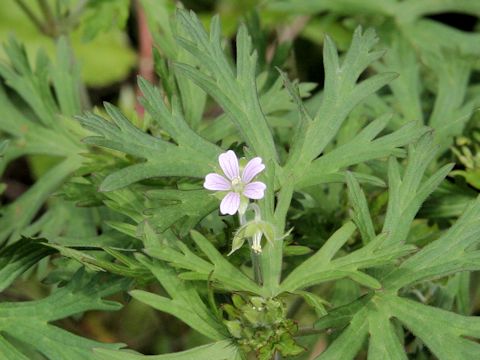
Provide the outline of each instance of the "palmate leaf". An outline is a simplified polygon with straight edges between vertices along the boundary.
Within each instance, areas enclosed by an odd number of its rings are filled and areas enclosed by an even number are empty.
[[[402,75],[397,79],[389,84],[394,96],[390,101],[399,108],[400,112],[403,116],[399,122],[404,123],[412,119],[422,120],[425,124],[434,129],[437,142],[444,151],[452,144],[453,137],[460,135],[473,114],[475,101],[478,101],[476,96],[470,98],[467,94],[468,84],[473,63],[468,57],[460,57],[454,51],[428,52],[423,55],[423,62],[436,79],[435,90],[436,95],[433,110],[427,119],[421,110],[422,95],[423,90],[420,75],[420,67],[417,57],[417,48],[397,33],[392,39],[391,49],[384,60],[384,65],[377,64],[377,68],[382,70],[389,69],[399,71]]]
[[[451,228],[438,239],[425,247],[419,252],[402,263],[398,268],[387,275],[382,281],[388,289],[398,290],[400,288],[421,281],[429,280],[441,277],[461,271],[474,271],[480,269],[480,251],[475,250],[475,244],[480,243],[480,198],[477,198]]]
[[[402,147],[417,139],[429,129],[423,127],[417,122],[412,122],[392,133],[379,138],[374,138],[385,128],[391,116],[385,115],[373,121],[366,127],[352,140],[345,144],[341,145],[330,151],[313,161],[307,173],[298,181],[297,188],[302,188],[322,183],[324,179],[328,179],[328,177],[350,166],[376,159],[383,158],[390,156],[401,156],[405,153]]]
[[[401,339],[392,322],[392,318],[396,319],[408,330],[421,339],[437,358],[441,360],[456,359],[462,360],[473,359],[480,352],[480,344],[465,337],[479,339],[480,318],[460,315],[390,294],[380,294],[374,295],[336,309],[316,323],[318,329],[337,328],[349,324],[338,338],[330,345],[326,351],[315,359],[321,360],[330,359],[354,359],[361,347],[365,338],[369,333],[368,359],[378,360],[383,359],[406,360],[407,356]]]
[[[121,188],[138,181],[154,177],[169,176],[184,176],[200,178],[212,170],[212,163],[220,152],[218,148],[194,133],[183,120],[178,108],[174,105],[173,112],[169,112],[162,101],[158,90],[142,80],[139,80],[140,86],[144,92],[144,105],[152,112],[152,116],[168,131],[178,145],[147,134],[134,126],[117,108],[110,104],[105,104],[105,108],[112,119],[113,123],[97,115],[91,113],[78,117],[81,124],[96,135],[83,139],[86,143],[120,151],[127,154],[143,160],[109,175],[100,186],[100,191],[110,191]]]
[[[247,291],[261,296],[263,290],[242,272],[225,259],[221,253],[201,234],[192,230],[191,236],[195,243],[208,258],[210,262],[203,259],[191,251],[186,245],[181,242],[175,243],[179,250],[163,246],[158,246],[147,249],[147,253],[152,256],[167,262],[176,267],[190,271],[179,276],[183,278],[194,277],[189,280],[208,280],[213,281],[215,286],[232,291]]]
[[[191,235],[196,244],[207,256],[214,266],[213,276],[226,285],[232,285],[247,291],[258,294],[261,292],[261,288],[236,268],[227,260],[223,256],[205,237],[196,231],[192,231]]]
[[[118,349],[122,344],[104,344],[72,334],[49,323],[76,314],[91,310],[101,310],[110,311],[117,310],[122,306],[115,302],[103,300],[102,297],[124,290],[128,287],[129,281],[109,278],[91,277],[81,272],[77,273],[67,286],[59,288],[46,298],[34,301],[12,303],[8,302],[0,302],[0,333],[27,343],[49,360],[64,359],[80,360],[97,358],[93,352],[93,348],[101,347],[105,348]],[[0,352],[17,356],[21,349],[15,349],[12,344],[8,345],[8,338],[0,336],[0,343],[7,343],[6,347],[2,346]]]
[[[303,126],[299,127],[295,135],[286,165],[286,171],[294,176],[293,181],[300,182],[304,176],[309,176],[309,171],[303,171],[309,166],[311,161],[318,157],[332,140],[353,108],[370,95],[374,93],[397,76],[395,73],[379,73],[357,84],[360,74],[373,62],[379,59],[385,53],[381,51],[374,51],[373,48],[378,40],[375,33],[371,28],[363,33],[361,28],[357,28],[350,47],[342,62],[339,58],[336,47],[331,39],[327,37],[324,46],[325,80],[324,91],[322,101],[313,119],[305,122]],[[386,124],[387,117],[378,120],[357,137],[357,141],[367,143],[378,134]],[[405,145],[401,139],[399,144],[386,145],[390,151],[394,151],[395,147]],[[347,166],[353,164],[348,159],[343,166]],[[364,160],[360,155],[358,161]],[[374,146],[371,151],[375,152]],[[399,134],[399,138],[403,137]]]
[[[478,317],[458,315],[447,311],[429,306],[423,305],[417,302],[397,297],[386,299],[388,308],[391,315],[395,317],[407,328],[414,334],[421,339],[437,358],[441,360],[454,359],[464,360],[473,359],[480,353],[480,344],[477,342],[480,337],[480,320]]]
[[[215,16],[211,22],[210,34],[208,34],[194,13],[181,10],[177,10],[177,17],[179,24],[182,28],[184,33],[188,34],[188,38],[182,37],[177,38],[178,44],[201,62],[203,68],[197,69],[188,64],[176,63],[175,69],[190,79],[216,100],[235,124],[247,144],[257,156],[261,156],[264,161],[276,160],[277,156],[271,132],[266,121],[265,116],[260,105],[258,93],[256,87],[256,68],[257,56],[255,52],[252,53],[252,42],[245,26],[241,26],[238,32],[236,41],[237,47],[236,69],[232,67],[230,61],[225,54],[221,44],[221,32],[219,18]]]
[[[378,280],[359,270],[364,268],[375,267],[389,264],[415,250],[415,247],[408,245],[400,245],[386,250],[381,247],[386,237],[386,233],[378,236],[361,249],[350,253],[342,257],[332,259],[336,253],[350,238],[355,230],[355,224],[348,222],[331,236],[320,250],[300,265],[282,282],[281,287],[282,291],[290,292],[324,282],[344,278],[350,278],[355,281],[364,286],[375,289],[379,289],[383,286]]]
[[[291,142],[287,160],[283,170],[275,174],[280,183],[279,199],[275,215],[277,222],[278,232],[284,232],[284,221],[293,191],[298,188],[325,183],[345,181],[345,173],[346,167],[365,161],[384,157],[390,155],[403,155],[402,147],[423,133],[424,129],[412,123],[394,133],[375,139],[388,123],[389,117],[383,116],[374,121],[351,141],[319,157],[334,139],[345,121],[354,108],[397,76],[397,74],[385,72],[376,74],[360,82],[359,77],[369,66],[383,55],[385,51],[378,51],[374,49],[378,40],[374,31],[370,29],[364,31],[359,27],[355,31],[350,48],[341,61],[334,42],[327,36],[323,50],[325,70],[325,83],[320,105],[315,111],[315,116],[311,118],[300,103],[298,107],[299,121]],[[281,275],[281,261],[282,255],[280,242],[276,242],[274,246],[266,245],[262,265],[271,293],[276,293]],[[367,280],[368,276],[357,271],[359,269],[352,266],[350,273],[356,279],[372,286],[374,282]],[[362,175],[358,177],[378,185],[383,185],[382,181],[372,176]],[[347,276],[348,270],[343,275],[330,273],[329,279]],[[286,85],[293,94],[292,88],[286,80]],[[298,102],[298,97],[294,97],[294,101]]]
[[[297,112],[295,106],[286,90],[282,85],[282,79],[278,78],[269,89],[258,94],[261,108],[266,118],[268,125],[272,128],[282,129],[289,128],[294,128],[296,124]],[[215,143],[219,141],[225,142],[226,140],[233,141],[242,141],[242,137],[238,136],[238,132],[234,123],[232,123],[226,114],[221,114],[212,121],[203,123],[200,129],[200,134],[207,139]],[[309,95],[309,91],[314,87],[309,83],[298,83],[300,96],[305,97]],[[257,76],[258,89],[262,86],[266,73],[262,73]],[[290,113],[285,114],[286,110]]]
[[[439,147],[433,146],[434,141],[431,134],[426,134],[415,145],[410,147],[408,153],[408,164],[402,177],[396,160],[391,158],[389,168],[389,203],[381,235],[376,235],[364,195],[353,175],[347,175],[350,196],[354,209],[354,219],[360,230],[365,246],[342,257],[334,259],[333,257],[352,235],[355,229],[354,223],[347,223],[330,237],[320,250],[293,270],[280,286],[283,291],[293,291],[326,281],[347,277],[365,286],[375,289],[389,286],[387,282],[380,282],[358,269],[387,265],[412,252],[416,248],[405,243],[411,224],[422,203],[446,176],[451,169],[450,165],[445,166],[423,182],[423,176],[429,163],[433,160]],[[472,210],[463,217],[470,220],[460,220],[457,228],[465,229],[474,228],[478,224],[473,222],[476,213]],[[462,270],[476,269],[473,264],[478,255],[474,252],[467,257],[463,263],[469,265]],[[454,260],[459,260],[459,256],[451,259],[451,272],[462,271]],[[473,239],[468,236],[465,240],[463,251],[472,243]],[[442,247],[444,243],[453,241],[449,238],[440,242],[438,246]],[[405,262],[407,263],[421,254],[421,252]],[[410,278],[411,274],[406,275],[403,270],[404,279]],[[452,227],[451,232],[455,231],[456,227]],[[450,272],[445,268],[446,273]]]
[[[402,156],[404,151],[400,148],[423,134],[427,129],[413,122],[396,132],[380,138],[374,139],[389,123],[391,116],[387,114],[379,117],[371,123],[349,142],[336,147],[330,151],[313,161],[308,170],[295,186],[299,189],[318,184],[340,182],[345,182],[345,169],[349,166],[391,155]],[[306,106],[301,100],[299,94],[299,89],[292,84],[285,74],[281,73],[286,88],[296,106],[296,111],[290,112],[299,118],[293,142],[299,144],[313,121]],[[368,182],[377,186],[384,186],[383,181],[375,176],[359,173],[353,173],[359,181]],[[316,99],[310,99],[309,103]]]
[[[450,229],[415,254],[408,257],[397,266],[379,268],[376,272],[376,279],[381,285],[382,290],[377,290],[348,304],[330,311],[328,315],[319,319],[315,325],[320,329],[343,329],[341,333],[317,359],[353,359],[362,347],[365,339],[369,334],[368,359],[407,359],[403,342],[395,328],[399,322],[394,323],[392,319],[396,319],[416,336],[420,338],[435,356],[441,360],[454,358],[464,360],[474,358],[479,352],[480,344],[464,337],[478,338],[480,322],[479,318],[459,315],[410,300],[402,297],[405,291],[419,283],[426,282],[460,272],[478,270],[480,266],[480,258],[476,248],[480,240],[480,197],[465,212]],[[389,174],[389,203],[384,225],[385,237],[378,248],[392,253],[394,248],[405,242],[414,217],[421,204],[447,174],[446,169],[440,169],[429,178],[422,180],[422,175],[435,156],[436,149],[432,147],[433,139],[427,134],[409,149],[408,164],[401,177],[399,165],[391,162]],[[351,176],[349,182],[350,191],[356,213],[354,218],[369,239],[372,235],[370,214],[358,185]],[[368,247],[378,239],[373,238],[363,249]],[[344,257],[354,255],[358,250]],[[328,241],[324,247],[330,246]],[[303,277],[308,278],[305,271]]]
[[[228,338],[226,329],[223,325],[207,307],[202,300],[195,288],[179,279],[175,271],[158,261],[151,261],[143,257],[138,258],[154,275],[171,298],[141,290],[134,290],[129,293],[138,300],[154,308],[164,312],[169,313],[180,319],[194,329],[213,340],[223,340]]]
[[[177,234],[186,235],[200,220],[213,211],[218,208],[218,199],[203,189],[153,189],[135,186],[131,188],[124,188],[104,193],[105,199],[104,204],[114,211],[125,215],[132,219],[136,225],[141,225],[145,220],[149,222],[156,232],[161,233],[169,229],[174,229]],[[114,223],[108,222],[109,226]]]
[[[204,217],[218,208],[218,200],[213,196],[204,190],[155,190],[147,191],[146,195],[151,202],[151,206],[146,210],[149,221],[162,232],[174,225],[178,225],[181,229],[189,230],[194,226]]]
[[[83,150],[76,131],[75,122],[68,117],[80,111],[78,68],[70,63],[70,50],[65,39],[60,39],[58,43],[57,66],[53,67],[48,58],[42,53],[38,53],[35,69],[30,66],[24,48],[12,39],[4,48],[9,57],[10,65],[4,63],[0,64],[0,76],[5,80],[5,84],[18,94],[25,104],[8,96],[6,90],[0,85],[0,106],[2,110],[2,119],[0,126],[4,138],[9,138],[9,145],[0,164],[1,173],[10,161],[22,156],[39,154],[58,157],[61,161],[15,201],[2,209],[0,224],[0,244],[8,239],[15,241],[19,239],[19,233],[29,223],[46,200],[72,172],[80,166],[81,160],[77,154]],[[53,81],[51,89],[50,77]],[[61,118],[60,113],[66,117]]]
[[[37,56],[35,70],[31,68],[24,48],[12,38],[9,43],[3,46],[12,65],[0,64],[0,76],[5,79],[5,84],[16,91],[34,113],[26,117],[17,117],[21,112],[8,98],[2,89],[1,96],[2,106],[8,109],[8,117],[1,122],[2,130],[16,138],[24,138],[28,146],[35,146],[38,153],[50,154],[53,150],[52,155],[61,156],[70,155],[78,152],[82,148],[77,139],[68,134],[68,124],[59,120],[58,115],[72,116],[79,113],[81,109],[80,100],[78,94],[79,90],[78,67],[74,66],[68,61],[71,57],[71,50],[68,46],[65,39],[60,39],[57,49],[57,66],[54,67],[44,53],[40,52]],[[50,88],[49,75],[53,80],[53,89],[55,96]],[[51,144],[52,138],[56,139],[57,151]],[[63,147],[60,153],[58,147]],[[46,146],[43,151],[39,150]]]
[[[453,166],[452,164],[448,164],[442,167],[426,180],[422,183],[423,177],[428,165],[432,162],[438,152],[439,147],[434,144],[434,140],[432,134],[428,134],[419,140],[416,146],[409,147],[408,160],[408,164],[402,177],[400,173],[400,168],[396,160],[391,157],[388,168],[389,200],[385,219],[382,231],[387,232],[389,235],[385,242],[385,246],[398,244],[405,240],[409,232],[411,223],[422,204],[430,194],[434,191],[447,175]]]
[[[175,73],[170,61],[177,61],[195,66],[200,65],[199,60],[180,47],[175,40],[175,36],[182,36],[180,27],[175,26],[174,16],[175,10],[175,4],[168,1],[142,0],[141,2],[144,8],[155,43],[159,50],[159,53],[154,53],[154,57],[158,56],[156,63],[156,70],[159,76],[166,94],[171,100],[174,96],[179,99],[181,103],[185,120],[191,128],[197,130],[201,124],[207,97],[204,91],[179,72]]]
[[[390,320],[389,308],[380,303],[380,299],[370,295],[362,298],[352,303],[347,304],[334,310],[328,315],[322,318],[315,324],[318,329],[346,327],[340,336],[328,347],[326,351],[316,358],[320,360],[349,359],[354,359],[369,334],[368,360],[381,360],[385,359],[400,360],[406,360],[407,356],[404,350],[404,346],[401,341]]]

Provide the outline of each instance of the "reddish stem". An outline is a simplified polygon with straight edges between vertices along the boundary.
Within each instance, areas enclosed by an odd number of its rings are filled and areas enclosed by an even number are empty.
[[[152,46],[153,48],[153,40],[147,24],[147,20],[145,12],[139,0],[135,2],[138,30],[139,52],[139,61],[138,74],[150,82],[154,82],[154,68]],[[139,116],[143,116],[144,112],[143,108],[137,99],[136,106],[136,110]],[[138,85],[136,87],[136,92],[137,98],[141,95]]]

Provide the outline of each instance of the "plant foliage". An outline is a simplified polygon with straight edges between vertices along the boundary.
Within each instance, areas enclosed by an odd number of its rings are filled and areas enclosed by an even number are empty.
[[[349,46],[338,49],[334,39],[326,34],[323,40],[324,85],[313,95],[314,85],[291,80],[281,60],[284,48],[277,46],[268,57],[260,35],[265,35],[255,16],[239,27],[232,46],[223,38],[219,15],[210,19],[208,30],[194,12],[170,6],[166,1],[143,1],[156,42],[155,65],[160,81],[158,86],[140,77],[137,84],[145,114],[141,119],[108,102],[92,109],[86,100],[78,66],[68,38],[58,35],[54,62],[40,50],[33,65],[23,46],[12,38],[3,47],[9,61],[0,63],[0,92],[1,172],[20,159],[26,159],[35,170],[35,184],[0,210],[0,356],[24,360],[40,354],[47,359],[245,359],[251,354],[265,360],[274,358],[317,359],[475,359],[480,353],[480,320],[473,314],[478,301],[476,271],[480,269],[480,202],[477,178],[478,138],[468,138],[468,129],[475,128],[475,106],[480,103],[480,94],[471,74],[479,66],[471,58],[479,53],[478,33],[460,33],[425,16],[448,10],[480,15],[478,2],[426,1],[286,1],[270,1],[265,12],[293,11],[314,14],[328,11],[334,19],[355,13]],[[57,321],[91,311],[118,311],[123,305],[104,297],[124,292],[127,307],[137,304],[180,321],[201,339],[189,349],[168,354],[144,355],[121,344],[95,341],[64,330]],[[221,173],[216,160],[228,149],[236,150],[243,168],[248,160],[259,156],[266,168],[257,177],[267,187],[264,196],[239,212],[239,218],[221,215],[217,209],[224,194],[213,194],[201,186],[207,173]],[[89,39],[126,21],[128,2],[88,2],[84,37]],[[44,297],[12,302],[18,283],[42,281]],[[360,26],[375,18],[380,30]],[[441,43],[442,38],[454,39],[455,45]],[[325,345],[324,351],[316,351],[318,342]]]

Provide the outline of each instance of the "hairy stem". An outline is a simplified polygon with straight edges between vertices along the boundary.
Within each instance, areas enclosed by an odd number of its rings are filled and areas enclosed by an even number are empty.
[[[252,248],[253,243],[251,238],[249,238],[248,241],[250,248],[250,252],[252,264],[252,266],[254,274],[254,279],[257,284],[262,285],[263,283],[262,271],[261,266],[261,253],[259,253],[255,252]],[[240,226],[242,226],[246,224],[246,218],[245,213],[240,213],[239,211],[239,218]],[[257,211],[255,211],[257,218]]]
[[[250,251],[251,253],[251,257],[252,265],[254,272],[254,278],[256,283],[260,285],[264,284],[263,283],[261,265],[260,261],[261,259],[261,254],[256,252],[255,251],[251,249]]]
[[[312,328],[302,328],[298,330],[298,331],[295,335],[295,337],[300,337],[314,335],[321,334],[325,334],[326,331],[323,328],[323,330]]]

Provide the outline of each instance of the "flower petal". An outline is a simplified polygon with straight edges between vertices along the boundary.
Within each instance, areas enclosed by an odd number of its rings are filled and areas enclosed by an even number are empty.
[[[233,215],[238,211],[240,204],[240,194],[233,192],[229,192],[223,199],[221,202],[220,207],[220,211],[222,214],[226,214]]]
[[[231,183],[227,179],[220,175],[215,173],[209,173],[205,178],[204,185],[203,183],[204,188],[210,190],[223,191],[227,191],[231,189]]]
[[[264,196],[264,192],[266,188],[266,185],[262,182],[251,182],[245,186],[243,193],[243,195],[251,199],[262,199]]]
[[[237,177],[239,177],[239,166],[237,157],[233,151],[231,150],[230,150],[225,153],[220,154],[219,157],[219,163],[223,171],[227,178],[231,180]]]
[[[262,159],[259,157],[255,157],[248,162],[244,169],[242,173],[242,180],[244,183],[248,183],[257,175],[266,168],[264,164],[262,164]]]

